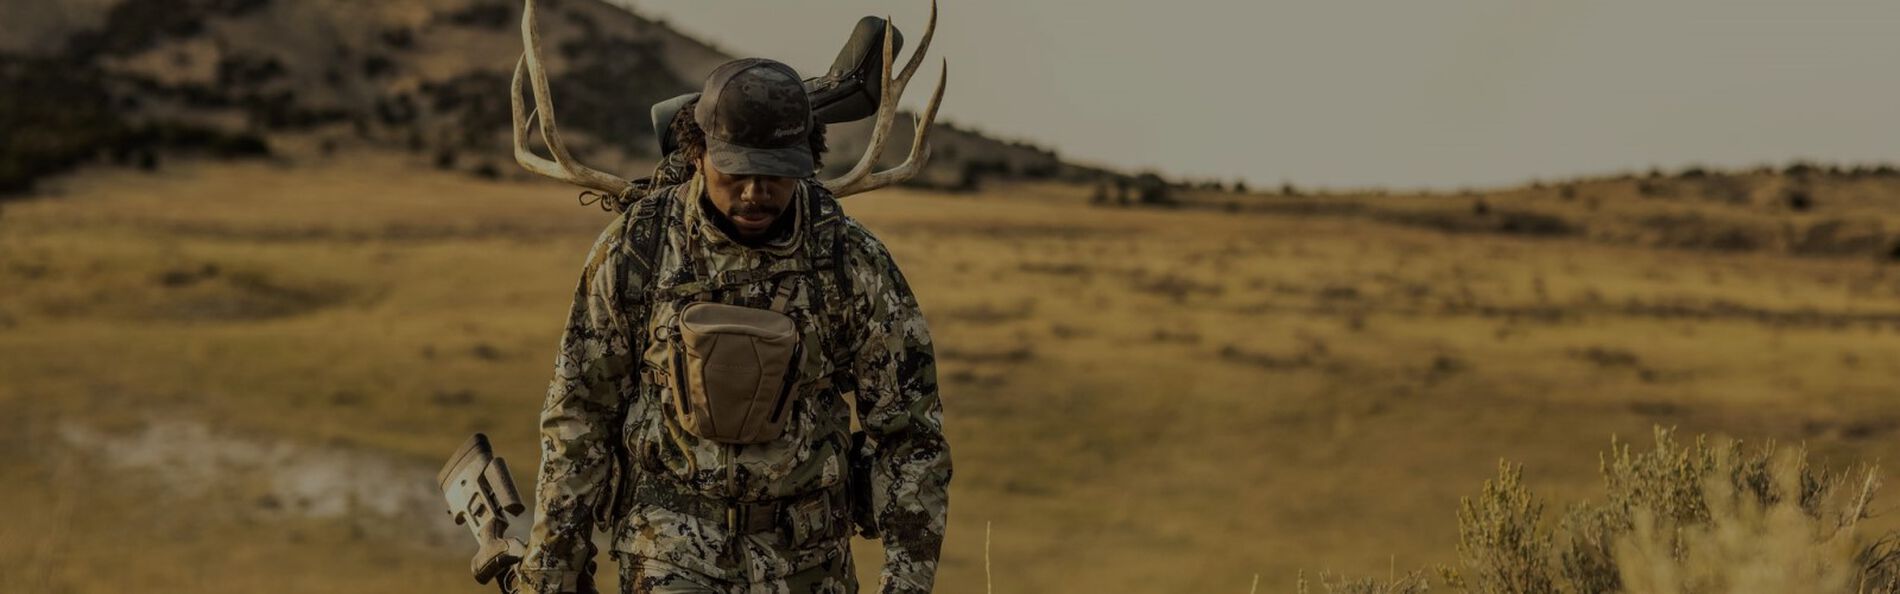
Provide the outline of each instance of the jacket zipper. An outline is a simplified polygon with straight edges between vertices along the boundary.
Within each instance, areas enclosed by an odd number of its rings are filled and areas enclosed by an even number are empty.
[[[727,544],[729,553],[736,558],[743,528],[738,518],[739,501],[740,501],[736,474],[735,451],[740,446],[736,444],[719,444],[727,475],[726,522],[728,537]]]

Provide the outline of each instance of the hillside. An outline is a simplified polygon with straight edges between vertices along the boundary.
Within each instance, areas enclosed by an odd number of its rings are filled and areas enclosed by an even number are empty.
[[[1094,187],[1092,197],[1099,205],[1183,209],[1205,209],[1225,212],[1351,218],[1456,234],[1490,234],[1544,239],[1577,238],[1608,244],[1723,253],[1765,252],[1798,256],[1900,261],[1900,171],[1889,165],[1844,167],[1798,163],[1727,172],[1693,167],[1678,171],[1592,177],[1491,190],[1450,192],[1316,191],[1286,185],[1267,192],[1252,193],[1179,185],[1142,187],[1139,182],[1124,190],[1106,184]]]
[[[1290,592],[1300,570],[1372,575],[1456,560],[1458,503],[1496,475],[1499,458],[1526,463],[1525,483],[1549,503],[1550,522],[1570,503],[1602,492],[1597,456],[1613,434],[1641,444],[1654,426],[1806,446],[1831,468],[1900,456],[1900,276],[1891,260],[1655,247],[1576,234],[1473,232],[1363,214],[1407,205],[1407,197],[1366,197],[1360,214],[1088,207],[1088,186],[1024,183],[962,195],[894,189],[846,207],[887,243],[917,293],[933,333],[957,475],[939,592],[996,592],[1244,592],[1257,573],[1261,592]],[[483,592],[466,577],[469,546],[427,491],[436,464],[472,431],[487,431],[521,471],[534,456],[537,411],[577,269],[606,216],[574,206],[558,182],[494,180],[407,167],[397,154],[361,151],[301,163],[177,161],[156,172],[102,166],[48,181],[47,197],[6,203],[0,224],[0,445],[0,461],[0,505],[30,512],[0,537],[0,558],[21,559],[23,571],[0,571],[0,592]],[[1659,198],[1633,205],[1715,216],[1715,204]],[[1473,197],[1421,198],[1449,216],[1470,216]],[[860,541],[860,573],[875,571],[876,546]],[[1321,199],[1251,196],[1263,205]],[[1867,532],[1896,526],[1886,513]]]
[[[369,145],[403,150],[434,166],[490,176],[522,176],[509,153],[508,81],[520,50],[518,2],[507,0],[410,0],[370,3],[348,0],[159,0],[53,3],[5,0],[0,47],[0,127],[21,131],[0,144],[0,193],[19,192],[43,174],[98,160],[153,166],[173,154],[190,150],[222,156],[329,153]],[[653,158],[648,105],[696,88],[710,68],[730,58],[715,48],[600,0],[550,0],[541,3],[542,27],[563,127],[576,154],[596,166],[638,177]],[[1074,173],[1047,150],[992,140],[945,124],[938,131],[935,158],[918,183],[948,187],[973,185],[976,175]],[[833,167],[847,167],[862,150],[865,125],[834,131]],[[908,121],[903,121],[894,146],[908,144]]]

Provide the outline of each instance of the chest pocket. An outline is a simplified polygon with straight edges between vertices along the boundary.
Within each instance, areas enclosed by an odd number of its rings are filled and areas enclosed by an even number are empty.
[[[769,310],[710,302],[697,302],[686,305],[679,313],[678,346],[673,353],[672,370],[674,398],[672,412],[683,429],[698,437],[724,443],[751,444],[775,441],[783,432],[803,359],[804,340],[799,325],[785,313],[794,285],[781,279]]]

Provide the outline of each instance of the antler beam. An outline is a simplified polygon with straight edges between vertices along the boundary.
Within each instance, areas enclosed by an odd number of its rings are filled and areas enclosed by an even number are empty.
[[[901,72],[892,78],[895,31],[887,17],[884,41],[882,76],[887,79],[882,86],[879,106],[873,130],[865,152],[856,165],[843,176],[823,181],[823,185],[837,197],[866,192],[905,181],[917,174],[928,160],[930,152],[927,136],[938,110],[947,81],[947,60],[936,88],[922,115],[915,117],[911,152],[903,163],[889,170],[872,173],[886,143],[897,114],[898,102],[911,78],[920,66],[932,40],[937,22],[937,3],[932,1],[930,18],[924,36]]]

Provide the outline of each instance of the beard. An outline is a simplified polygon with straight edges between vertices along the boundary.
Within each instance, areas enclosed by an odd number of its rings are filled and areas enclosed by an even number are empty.
[[[758,218],[767,217],[775,219],[783,212],[783,207],[741,201],[733,204],[726,216],[731,217],[737,217]]]
[[[790,232],[795,215],[787,212],[791,205],[777,206],[741,201],[731,204],[727,210],[721,210],[709,198],[702,198],[700,202],[704,212],[727,237],[749,247],[759,247]],[[736,221],[739,216],[755,219],[765,218],[771,222],[765,229],[742,229]]]

